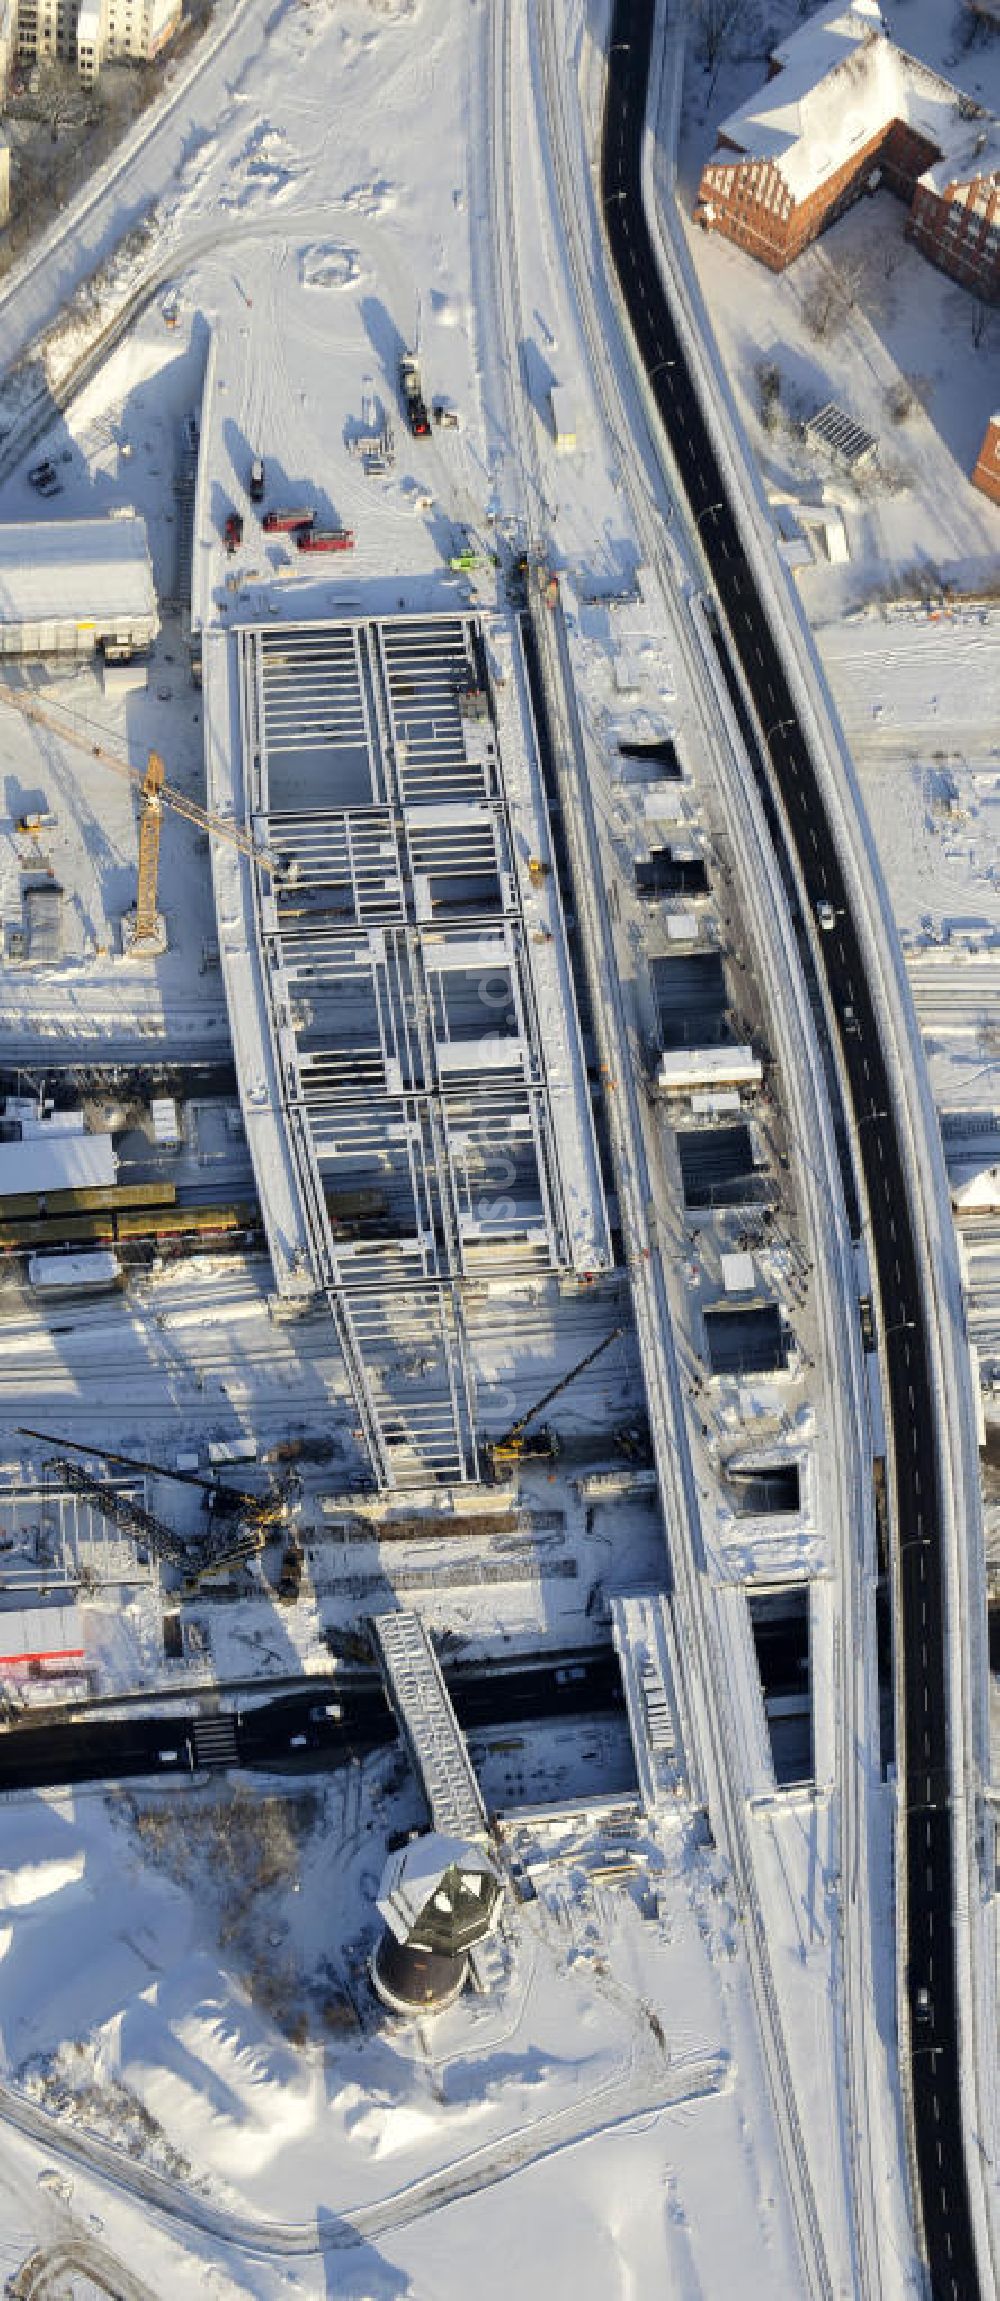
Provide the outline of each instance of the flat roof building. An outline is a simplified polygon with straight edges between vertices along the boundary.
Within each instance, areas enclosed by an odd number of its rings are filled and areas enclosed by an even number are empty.
[[[50,1194],[72,1191],[112,1190],[117,1177],[117,1161],[110,1134],[57,1134],[52,1141],[38,1137],[29,1141],[0,1143],[0,1200],[29,1199],[33,1202]]]
[[[85,1650],[80,1613],[76,1606],[60,1604],[43,1608],[15,1608],[0,1612],[0,1670],[22,1667],[83,1661]]]
[[[120,517],[19,522],[0,525],[0,657],[42,653],[88,655],[105,643],[138,649],[151,645],[160,627],[145,521],[133,511]]]

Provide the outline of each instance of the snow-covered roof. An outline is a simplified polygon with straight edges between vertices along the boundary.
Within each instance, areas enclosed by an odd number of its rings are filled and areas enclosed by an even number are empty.
[[[60,1135],[50,1141],[41,1139],[0,1144],[0,1196],[36,1195],[71,1189],[106,1189],[115,1185],[117,1162],[110,1134]]]
[[[895,45],[887,35],[877,0],[836,1],[773,52],[779,73],[720,124],[719,136],[750,158],[773,161],[796,200],[803,201],[894,120],[903,120],[942,153],[945,182],[953,172],[948,155],[970,153],[984,130],[984,114],[975,123],[969,116],[974,109],[955,87]]]
[[[466,1893],[481,1895],[485,1909],[492,1911],[498,1898],[499,1880],[495,1864],[483,1845],[473,1840],[430,1831],[388,1855],[379,1890],[377,1906],[387,1925],[401,1942],[406,1942],[427,1903],[453,1870],[461,1876]]]
[[[75,1605],[58,1604],[47,1608],[15,1608],[0,1612],[0,1668],[48,1658],[82,1658],[85,1651],[80,1612]]]
[[[1000,122],[980,115],[976,118],[963,118],[957,125],[940,160],[931,164],[919,180],[941,195],[951,184],[962,185],[987,178],[1000,179]]]
[[[156,617],[156,598],[145,521],[133,512],[120,517],[0,523],[0,623],[29,624],[73,619],[88,627],[118,617]]]
[[[854,46],[873,32],[885,33],[885,26],[879,0],[827,0],[827,5],[770,51],[772,63],[784,67],[792,59],[808,60],[811,77],[817,79],[835,67]]]

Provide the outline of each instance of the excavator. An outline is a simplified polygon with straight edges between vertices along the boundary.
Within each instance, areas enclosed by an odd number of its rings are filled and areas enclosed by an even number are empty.
[[[488,1477],[491,1482],[512,1474],[523,1461],[554,1460],[561,1450],[557,1433],[547,1424],[531,1431],[528,1426],[624,1333],[624,1327],[619,1324],[537,1400],[499,1438],[484,1441],[482,1451]]]

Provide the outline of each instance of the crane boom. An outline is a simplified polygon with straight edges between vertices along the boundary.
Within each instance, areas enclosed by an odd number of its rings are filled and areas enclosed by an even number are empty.
[[[619,1324],[565,1374],[558,1379],[522,1416],[513,1423],[501,1439],[495,1443],[498,1447],[507,1446],[514,1442],[531,1422],[611,1345],[626,1330]]]
[[[59,1449],[109,1462],[142,1475],[162,1477],[176,1484],[187,1484],[200,1490],[214,1507],[218,1516],[244,1515],[254,1525],[276,1523],[283,1513],[280,1496],[273,1493],[264,1496],[247,1493],[243,1490],[190,1471],[172,1470],[153,1462],[145,1461],[106,1447],[90,1446],[27,1426],[16,1426],[18,1435],[23,1435]]]
[[[225,841],[272,874],[280,868],[277,860],[266,848],[257,846],[251,834],[235,823],[213,814],[165,780],[162,760],[153,752],[146,770],[140,769],[120,754],[81,731],[51,707],[39,704],[34,696],[15,689],[0,680],[0,699],[28,720],[46,728],[128,781],[143,796],[145,821],[151,808],[164,806],[210,836]],[[155,858],[153,865],[153,905],[155,911]],[[147,846],[152,849],[152,835]]]
[[[176,1565],[187,1564],[187,1547],[178,1536],[142,1504],[117,1490],[75,1462],[60,1460],[48,1466],[56,1469],[68,1487],[92,1501],[96,1509],[122,1531],[147,1544],[154,1555]]]
[[[144,1506],[83,1468],[82,1464],[61,1457],[46,1464],[74,1491],[88,1498],[101,1515],[148,1548],[155,1557],[183,1570],[186,1588],[194,1589],[202,1577],[228,1564],[243,1563],[264,1547],[264,1529],[258,1525],[222,1527],[212,1533],[205,1544],[199,1546],[182,1538]]]

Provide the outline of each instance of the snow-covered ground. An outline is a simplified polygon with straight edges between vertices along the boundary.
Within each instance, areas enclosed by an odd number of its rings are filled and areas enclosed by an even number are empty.
[[[970,476],[996,397],[997,316],[931,266],[905,238],[906,208],[886,191],[857,204],[781,275],[774,275],[719,235],[704,232],[690,221],[701,169],[714,147],[716,126],[766,79],[765,43],[757,15],[728,47],[713,89],[700,61],[696,36],[689,55],[678,162],[678,203],[732,390],[769,494],[776,504],[842,507],[850,559],[831,567],[823,550],[798,576],[807,610],[815,627],[833,625],[853,603],[937,592],[948,581],[961,590],[994,590],[1000,511],[971,486]],[[1000,48],[986,37],[965,49],[955,39],[962,12],[933,0],[903,0],[885,13],[890,37],[988,108],[1000,105]],[[801,441],[797,426],[833,398],[878,441],[878,469],[853,481]],[[767,12],[767,48],[799,23],[800,11],[786,1]],[[776,368],[780,389],[773,429],[762,422],[760,369]],[[835,316],[822,334],[809,322],[831,284],[841,282]]]
[[[419,1819],[412,1790],[386,1760],[288,1784],[19,1799],[5,1809],[0,2017],[8,2116],[30,2095],[56,2111],[50,2155],[77,2197],[105,2199],[112,2161],[64,2162],[70,2136],[126,2134],[150,2172],[182,2181],[188,2263],[177,2275],[157,2188],[147,2236],[121,2204],[92,2206],[149,2290],[447,2301],[464,2290],[616,2301],[664,2288],[696,2301],[803,2288],[755,1990],[772,1983],[837,2292],[854,2290],[842,2054],[837,1537],[824,1506],[835,1434],[814,1407],[823,1348],[803,1206],[802,1159],[776,1102],[758,1120],[777,1191],[775,1222],[754,1236],[755,1283],[781,1304],[795,1341],[787,1374],[705,1384],[703,1312],[723,1294],[721,1251],[741,1251],[739,1222],[686,1222],[676,1194],[650,1206],[669,1280],[701,1489],[705,1567],[738,1757],[733,1784],[768,1964],[748,1957],[744,1892],[684,1806],[663,1826],[518,1817],[525,1806],[621,1789],[622,1727],[595,1726],[573,1747],[533,1731],[475,1743],[484,1789],[537,1896],[510,1911],[511,1969],[500,1993],[409,2031],[375,2016],[364,1978],[375,1884],[388,1833]],[[426,609],[496,585],[492,568],[448,569],[468,538],[500,540],[532,481],[509,431],[490,291],[492,162],[483,105],[486,9],[322,0],[271,15],[243,8],[228,63],[205,75],[180,165],[166,135],[147,144],[140,191],[156,203],[156,264],[177,300],[174,330],[156,301],[32,454],[69,454],[58,512],[133,503],[146,515],[160,587],[177,581],[175,463],[181,418],[211,393],[195,534],[195,618],[225,631],[240,618]],[[280,1615],[263,1587],[237,1607],[198,1602],[187,1664],[164,1663],[158,1598],[148,1582],[85,1605],[89,1660],[103,1690],[168,1683],[183,1669],[243,1680],[325,1659],[324,1632],[392,1594],[473,1653],[604,1635],[608,1593],[664,1582],[663,1524],[641,1492],[605,1496],[587,1480],[587,1438],[638,1413],[637,1365],[627,1336],[559,1404],[564,1459],[524,1476],[513,1530],[388,1544],[343,1529],[337,1462],[305,1473],[303,1598]],[[721,887],[708,925],[742,978],[751,944],[712,773],[697,772],[703,725],[656,579],[648,580],[620,464],[627,443],[606,437],[533,130],[527,46],[516,121],[524,352],[545,508],[564,582],[604,850],[621,895],[630,1018],[639,1052],[654,1027],[646,957],[669,943],[666,913],[645,920],[626,889],[650,837],[616,762],[618,735],[675,732],[687,763],[681,826]],[[237,1428],[271,1440],[317,1423],[340,1445],[349,1419],[345,1375],[328,1337],[270,1321],[266,1267],[231,1263],[143,1278],[124,1299],[53,1324],[21,1305],[0,1322],[0,1414],[10,1463],[26,1398],[45,1400],[59,1429],[161,1458]],[[207,856],[184,826],[165,825],[161,883],[172,948],[141,974],[114,957],[116,921],[134,886],[133,801],[91,761],[47,750],[13,719],[8,753],[18,790],[40,788],[58,815],[52,861],[77,904],[76,937],[60,974],[4,985],[11,1057],[36,1060],[52,1039],[94,1052],[229,1053],[220,979],[202,960],[215,930]],[[469,1339],[485,1426],[500,1430],[622,1313],[612,1298],[552,1289],[469,1304]],[[816,1792],[776,1796],[747,1606],[748,1586],[809,1583]],[[174,782],[200,789],[201,714],[173,621],[160,639],[146,694],[112,704],[85,670],[52,690],[138,760],[155,743]],[[303,578],[285,543],[260,536],[244,497],[250,453],[264,454],[274,495],[310,496],[357,531],[351,569]],[[898,2291],[912,2285],[894,2131],[891,2017],[867,2075]],[[715,1481],[756,1452],[801,1468],[799,1510],[738,1517]],[[398,352],[419,330],[426,386],[460,410],[461,428],[411,442],[396,404]],[[390,412],[396,425],[396,469],[366,479],[346,439]],[[556,381],[576,396],[578,449],[556,454],[546,397]],[[33,290],[35,326],[66,290],[67,245]],[[889,1910],[889,1845],[877,1782],[872,1856]],[[248,517],[243,550],[227,562],[220,529],[231,504]],[[275,2232],[248,2243],[237,2214],[295,2231],[292,2267]],[[5,516],[39,510],[20,472],[0,492]],[[896,509],[849,514],[874,540]],[[750,979],[739,991],[755,1029],[764,1024]],[[971,563],[980,532],[966,525],[954,550]]]
[[[935,1097],[943,1113],[995,1102],[995,976],[1000,929],[997,793],[1000,788],[1000,618],[995,604],[1000,512],[970,485],[970,475],[996,396],[997,315],[935,270],[906,240],[904,206],[885,192],[857,205],[777,278],[720,237],[703,233],[689,220],[701,168],[714,144],[715,126],[765,77],[760,42],[736,35],[711,92],[695,45],[688,62],[678,174],[679,207],[737,406],[778,520],[821,501],[842,511],[850,558],[831,566],[822,550],[795,575],[855,762],[903,941]],[[962,15],[925,0],[902,0],[885,15],[891,37],[989,109],[1000,105],[1000,47],[994,37],[964,38]],[[879,441],[878,469],[855,480],[815,459],[797,425],[829,397],[839,402]],[[823,291],[838,280],[847,290],[825,335],[810,324]],[[778,370],[778,418],[764,425],[760,385],[763,368]],[[781,13],[779,35],[799,20],[790,6]],[[970,1268],[974,1323],[978,1272]]]
[[[270,2221],[300,2240],[296,2289],[309,2294],[458,2293],[479,2228],[478,2288],[485,2295],[550,2291],[554,2261],[580,2294],[624,2294],[666,2274],[682,2293],[724,2291],[738,2254],[743,2291],[796,2290],[794,2254],[765,2134],[748,2126],[740,2089],[755,2060],[738,1960],[739,1919],[722,1873],[678,1824],[653,1845],[638,1827],[617,1840],[573,1825],[516,1827],[515,1855],[536,1896],[510,1915],[508,1978],[498,1993],[414,2030],[379,2013],[364,1975],[375,1888],[387,1832],[420,1819],[397,1758],[377,1757],[338,1776],[165,1796],[139,1793],[25,1798],[8,1806],[0,1890],[0,2025],[5,2083],[52,2113],[55,2164],[62,2134],[109,2140],[170,2185],[153,2191],[195,2228],[207,2207],[231,2234],[232,2291],[282,2291],[279,2268],[264,2281]],[[520,2234],[498,2249],[488,2237],[497,2212]],[[253,2221],[262,2227],[249,2256],[239,2241]],[[709,2202],[726,2163],[725,2201]],[[805,1966],[810,1944],[792,1919]],[[307,2258],[329,2247],[325,2268]]]

